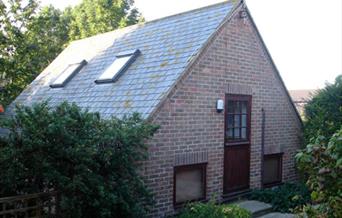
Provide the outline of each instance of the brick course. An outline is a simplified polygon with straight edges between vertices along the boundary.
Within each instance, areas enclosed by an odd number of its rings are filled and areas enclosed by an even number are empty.
[[[296,174],[294,166],[294,155],[300,144],[301,124],[281,80],[278,75],[267,52],[264,47],[250,18],[244,20],[239,17],[239,10],[218,31],[175,87],[152,117],[152,121],[161,127],[149,143],[149,159],[144,165],[144,174],[147,185],[153,192],[156,204],[150,216],[161,217],[174,213],[173,200],[173,167],[179,163],[192,163],[198,161],[207,161],[207,199],[214,195],[220,200],[223,192],[224,126],[224,113],[217,113],[215,106],[217,99],[224,99],[226,94],[252,94],[251,131],[250,188],[256,188],[261,186],[260,168],[261,164],[261,111],[263,107],[266,115],[265,134],[265,154],[284,152],[283,159],[283,181],[290,181],[296,179]]]

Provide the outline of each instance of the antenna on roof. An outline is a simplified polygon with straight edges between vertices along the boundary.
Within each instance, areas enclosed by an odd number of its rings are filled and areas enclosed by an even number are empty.
[[[230,0],[233,4],[245,4],[245,0]],[[226,0],[228,1],[230,1],[228,0]]]

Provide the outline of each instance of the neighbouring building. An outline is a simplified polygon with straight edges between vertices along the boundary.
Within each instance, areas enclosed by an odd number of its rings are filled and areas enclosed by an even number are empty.
[[[294,104],[296,107],[298,111],[301,116],[304,116],[304,108],[306,104],[310,101],[315,94],[317,90],[311,89],[305,89],[301,90],[289,90],[290,95]]]
[[[297,179],[294,156],[299,147],[302,131],[302,123],[299,115],[244,2],[225,2],[106,33],[73,42],[21,93],[14,103],[29,105],[49,98],[52,106],[66,100],[94,112],[98,112],[105,118],[138,112],[145,118],[161,126],[149,143],[149,159],[143,165],[143,174],[146,184],[154,193],[155,204],[151,216],[161,217],[173,214],[184,202],[208,199],[215,195],[218,200],[224,200],[245,193],[254,188],[270,186]]]

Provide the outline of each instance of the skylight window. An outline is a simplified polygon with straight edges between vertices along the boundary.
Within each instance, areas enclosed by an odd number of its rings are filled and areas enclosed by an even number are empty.
[[[83,60],[81,62],[68,65],[67,67],[57,78],[50,86],[52,88],[64,87],[82,68],[83,66],[87,64],[87,61]]]
[[[121,75],[134,61],[140,53],[141,52],[137,49],[132,51],[123,53],[116,55],[116,59],[114,61],[95,82],[98,83],[106,83],[115,82]]]

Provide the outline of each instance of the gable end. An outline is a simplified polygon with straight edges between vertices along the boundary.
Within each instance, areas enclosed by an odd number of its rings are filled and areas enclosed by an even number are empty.
[[[269,61],[273,68],[275,73],[281,84],[283,89],[284,90],[289,102],[290,103],[293,110],[296,115],[301,126],[302,127],[303,127],[303,123],[300,115],[294,104],[290,95],[280,74],[267,47],[258,29],[250,12],[248,8],[244,2],[244,9],[247,13],[249,19],[248,19],[251,23],[256,33],[259,40],[260,44],[269,60]]]

